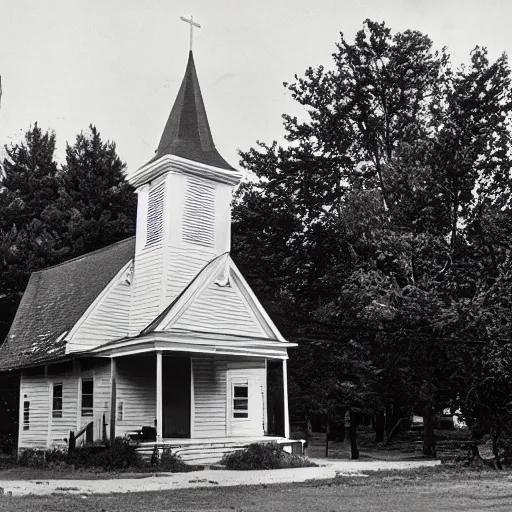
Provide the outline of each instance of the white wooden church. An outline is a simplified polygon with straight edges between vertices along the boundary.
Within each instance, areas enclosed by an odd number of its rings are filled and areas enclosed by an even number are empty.
[[[243,176],[221,157],[214,145],[197,77],[191,50],[185,74],[154,158],[126,176],[138,195],[136,236],[56,266],[32,274],[8,336],[0,351],[0,371],[20,372],[19,448],[67,447],[70,436],[86,431],[78,440],[101,441],[142,431],[141,446],[168,445],[185,454],[187,446],[198,460],[220,459],[223,452],[254,442],[273,439],[286,445],[289,438],[287,386],[287,349],[295,345],[284,340],[230,257],[231,192]],[[267,364],[271,361],[282,363],[284,432],[278,437],[267,437]]]

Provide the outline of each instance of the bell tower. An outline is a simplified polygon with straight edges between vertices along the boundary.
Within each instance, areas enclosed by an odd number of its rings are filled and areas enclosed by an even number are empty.
[[[138,334],[176,298],[207,263],[219,255],[230,251],[231,201],[233,188],[241,179],[241,173],[230,166],[221,156],[215,147],[209,125],[198,80],[192,51],[190,51],[183,81],[164,129],[155,155],[148,163],[128,175],[127,179],[135,187],[138,198],[136,241],[130,320],[130,335]]]

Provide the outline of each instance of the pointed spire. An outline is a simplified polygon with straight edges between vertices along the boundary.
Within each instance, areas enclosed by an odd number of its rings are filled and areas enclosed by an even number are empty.
[[[190,51],[186,71],[178,94],[165,127],[155,156],[151,161],[154,161],[166,154],[170,154],[201,163],[229,170],[234,170],[221,156],[215,147],[211,133],[205,109],[196,72],[192,51]]]

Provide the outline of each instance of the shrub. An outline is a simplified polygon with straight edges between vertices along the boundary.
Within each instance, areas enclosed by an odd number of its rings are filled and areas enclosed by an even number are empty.
[[[258,443],[254,443],[242,450],[230,453],[225,455],[221,462],[227,469],[236,470],[282,469],[287,468],[313,467],[317,465],[310,461],[307,457],[299,455],[292,455],[284,451],[281,446],[276,443],[268,443],[262,444]]]
[[[25,449],[20,453],[18,460],[18,464],[21,466],[36,468],[41,468],[46,466],[45,457],[45,450]]]
[[[180,456],[175,453],[169,448],[164,448],[161,454],[158,466],[159,470],[163,471],[174,472],[186,472],[193,471],[198,468],[187,464],[182,460]]]
[[[140,456],[136,451],[136,447],[123,438],[116,438],[112,444],[106,448],[99,446],[87,446],[75,448],[68,456],[68,463],[80,468],[98,467],[107,470],[122,470],[131,467],[142,467],[142,460]]]
[[[142,467],[142,460],[140,456],[136,451],[136,447],[123,438],[116,438],[112,444],[105,450],[99,453],[98,456],[97,465],[108,470],[114,470],[125,469],[129,467]]]
[[[16,435],[11,432],[8,433],[0,434],[0,454],[4,454],[9,455],[13,454],[16,450]]]

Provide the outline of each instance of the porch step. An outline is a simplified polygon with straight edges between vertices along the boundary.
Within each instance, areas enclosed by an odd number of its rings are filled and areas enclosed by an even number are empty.
[[[241,450],[245,448],[256,441],[254,440],[249,439],[245,442],[232,442],[226,441],[213,443],[209,442],[193,444],[184,444],[164,442],[162,443],[145,443],[137,448],[138,453],[140,453],[142,457],[147,459],[151,456],[156,445],[161,453],[164,449],[171,449],[173,453],[178,454],[185,463],[193,465],[206,465],[219,463],[225,454]],[[270,442],[268,441],[257,441],[255,442]]]

